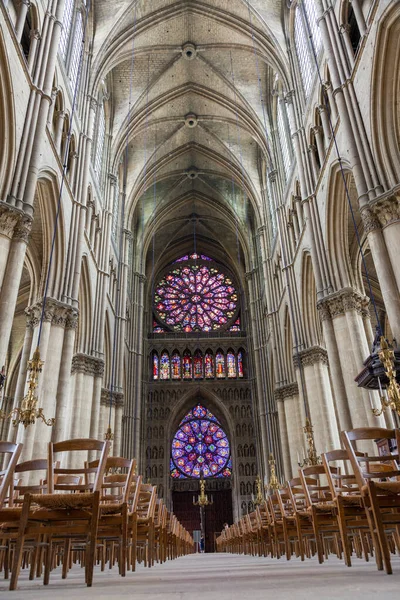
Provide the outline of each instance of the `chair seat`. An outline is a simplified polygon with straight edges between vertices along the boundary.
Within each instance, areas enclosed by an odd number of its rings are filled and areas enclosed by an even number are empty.
[[[341,495],[337,498],[340,498],[340,502],[347,505],[358,506],[362,507],[363,505],[361,496],[355,495]]]
[[[330,501],[328,502],[319,502],[315,503],[310,507],[306,508],[308,512],[312,512],[313,507],[317,512],[326,513],[330,513],[334,510],[335,506],[334,502]]]
[[[386,482],[373,482],[374,487],[379,493],[383,493],[386,495],[400,495],[400,481],[388,481]],[[363,490],[365,490],[369,487],[368,486],[364,486]]]
[[[56,509],[77,509],[89,507],[93,506],[94,495],[91,493],[84,493],[80,494],[54,494],[32,495],[32,503],[41,508]],[[36,507],[32,507],[33,513]]]

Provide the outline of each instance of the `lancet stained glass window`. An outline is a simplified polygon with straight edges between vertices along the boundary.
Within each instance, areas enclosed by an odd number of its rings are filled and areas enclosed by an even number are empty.
[[[200,352],[199,350],[195,352],[193,362],[193,373],[194,379],[199,379],[203,378],[203,357],[201,351]]]
[[[225,359],[224,355],[221,350],[216,353],[215,363],[216,367],[216,377],[219,378],[224,378],[225,376]]]
[[[198,265],[188,264],[179,264],[163,277],[156,287],[154,298],[155,307],[159,319],[174,331],[181,331],[185,332],[218,330],[230,321],[236,313],[238,301],[238,295],[231,279],[217,268],[211,265],[202,264]]]
[[[179,353],[177,351],[172,354],[171,361],[171,378],[174,379],[179,379],[181,378],[181,374],[180,369],[181,361]]]
[[[231,349],[227,354],[227,374],[228,378],[236,378],[236,364],[235,355],[234,353]]]
[[[159,360],[158,355],[155,351],[153,354],[153,379],[156,380],[159,378]]]
[[[204,364],[205,374],[205,378],[207,379],[214,378],[214,370],[213,359],[213,355],[211,351],[207,351],[205,355]]]
[[[172,446],[170,471],[171,477],[179,479],[189,478],[212,477],[231,477],[232,470],[229,441],[219,422],[213,414],[199,403],[188,413],[180,423],[177,431],[173,439]]]
[[[243,378],[244,377],[243,362],[243,354],[242,350],[239,350],[237,356],[238,372],[238,376],[239,378]]]
[[[182,366],[182,373],[183,379],[191,379],[192,377],[192,361],[191,354],[189,351],[185,351],[183,355]]]
[[[161,379],[165,380],[170,378],[170,365],[168,352],[164,352],[161,354],[160,361],[160,379]]]

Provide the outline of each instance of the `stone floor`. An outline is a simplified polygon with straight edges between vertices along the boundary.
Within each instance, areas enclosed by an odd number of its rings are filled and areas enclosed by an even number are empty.
[[[58,570],[53,572],[49,587],[44,587],[39,580],[31,582],[27,579],[27,575],[24,571],[20,578],[18,592],[9,592],[5,581],[0,579],[0,597],[16,600],[96,599],[125,598],[131,597],[135,600],[192,600],[198,598],[207,598],[221,600],[314,600],[359,600],[381,599],[388,600],[400,599],[400,557],[393,560],[394,575],[389,576],[377,571],[374,562],[366,563],[355,558],[353,568],[346,568],[337,558],[331,558],[323,565],[318,565],[315,559],[302,562],[296,559],[291,561],[223,554],[196,554],[147,569],[139,566],[137,573],[129,573],[125,579],[119,577],[116,570],[101,572],[96,570],[93,588],[84,587],[84,573],[78,568],[72,569],[66,581],[62,581]]]

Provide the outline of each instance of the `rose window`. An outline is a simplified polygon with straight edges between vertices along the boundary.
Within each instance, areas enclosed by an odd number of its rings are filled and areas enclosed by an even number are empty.
[[[174,331],[184,331],[184,332],[217,330],[229,323],[237,313],[238,301],[238,294],[230,278],[211,265],[194,265],[178,266],[168,273],[159,283],[156,288],[154,297],[155,307],[159,319],[166,325]]]

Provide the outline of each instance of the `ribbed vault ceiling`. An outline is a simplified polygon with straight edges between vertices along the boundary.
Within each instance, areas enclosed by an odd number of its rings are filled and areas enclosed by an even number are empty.
[[[260,166],[269,154],[268,129],[269,104],[272,98],[269,84],[277,72],[285,82],[286,60],[280,0],[254,0],[249,3],[243,0],[158,0],[133,2],[126,0],[97,0],[94,4],[94,93],[101,81],[105,82],[111,98],[112,166],[116,170],[128,142],[127,226],[131,228],[138,243],[162,259],[192,249],[194,231],[201,250],[213,245],[216,253],[236,261],[238,240],[244,252],[253,225],[259,222],[262,203]]]

